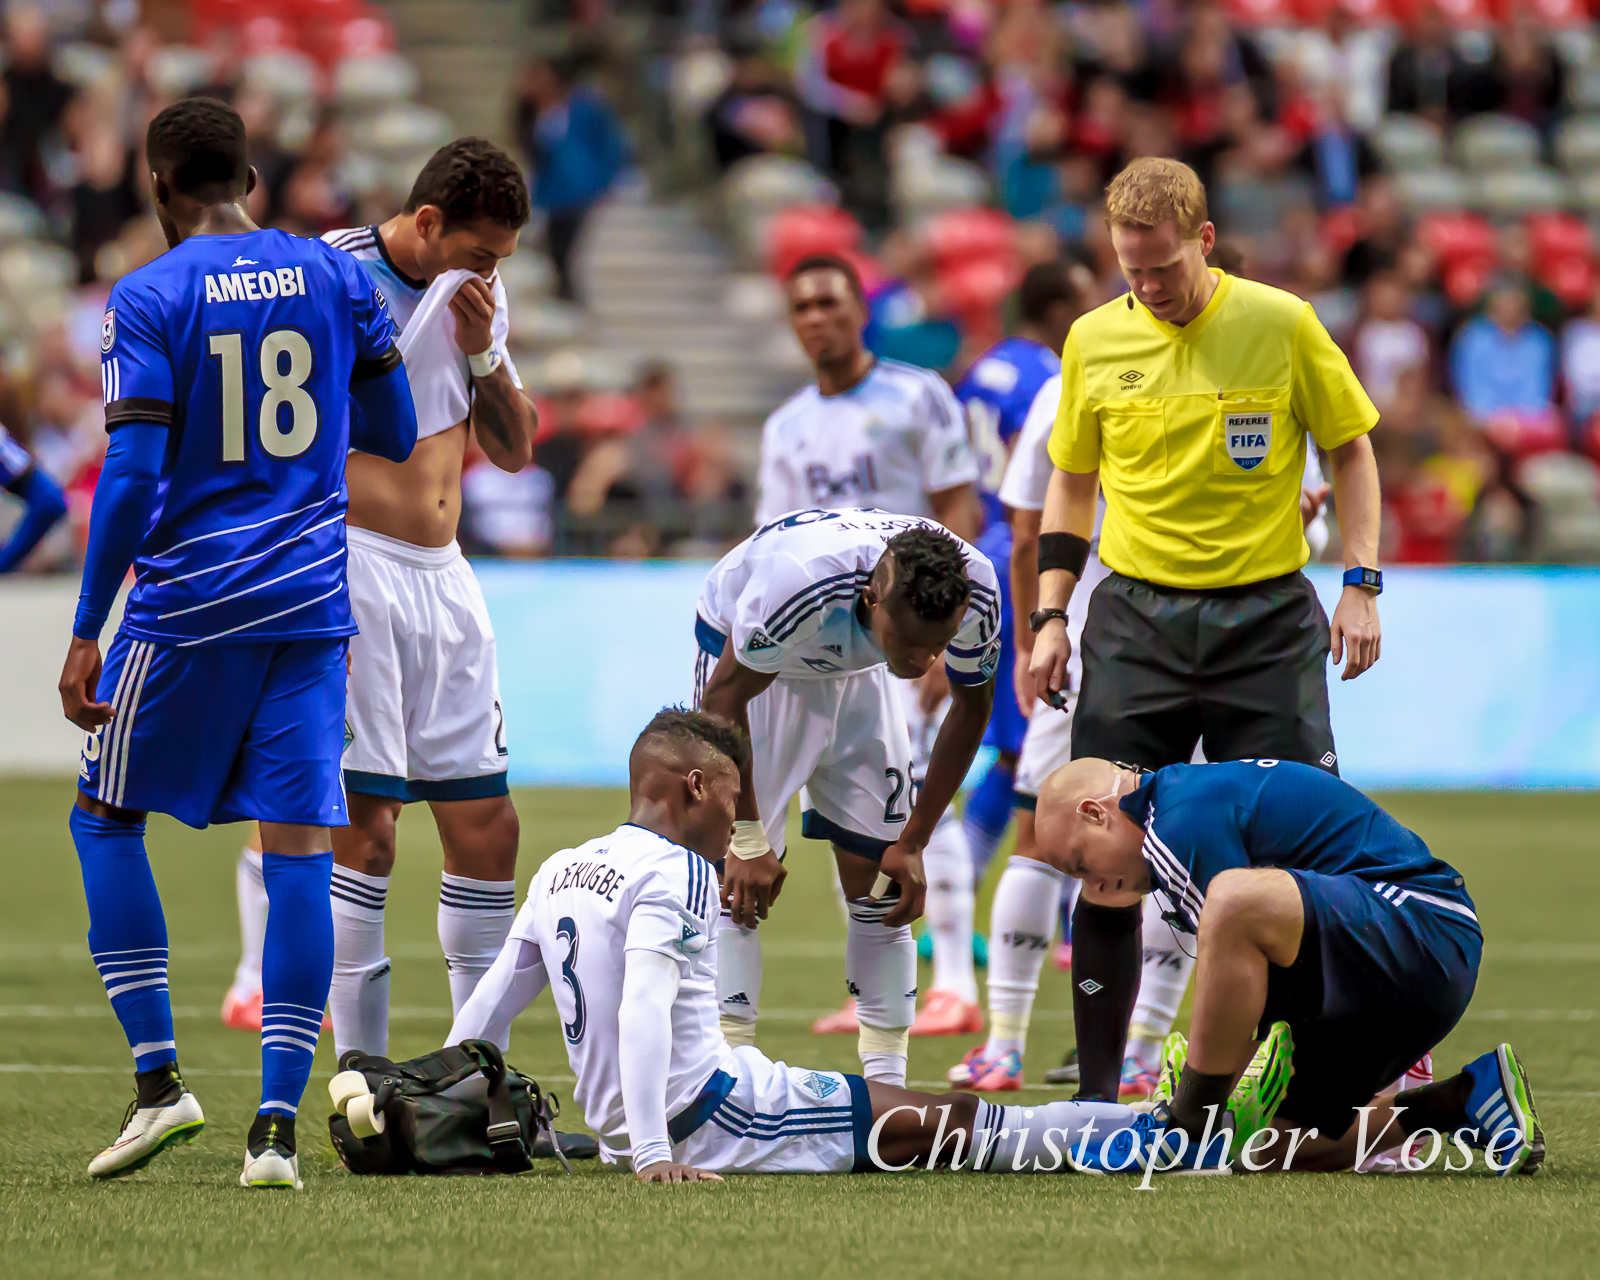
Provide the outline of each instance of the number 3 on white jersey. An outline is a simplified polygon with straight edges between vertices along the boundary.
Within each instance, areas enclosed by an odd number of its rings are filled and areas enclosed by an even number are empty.
[[[265,390],[259,410],[258,433],[263,448],[273,457],[284,459],[297,457],[311,448],[319,427],[317,404],[303,386],[313,372],[313,353],[305,335],[294,329],[280,329],[263,336],[258,354],[260,374]],[[222,462],[246,461],[244,361],[242,335],[237,332],[209,334],[208,353],[220,361],[222,413]],[[279,422],[279,408],[286,403],[291,411],[289,428],[284,431]]]
[[[980,462],[980,483],[984,492],[997,493],[1004,477],[1008,461],[1008,451],[999,431],[1000,412],[991,404],[979,397],[972,397],[965,404],[970,442]]]

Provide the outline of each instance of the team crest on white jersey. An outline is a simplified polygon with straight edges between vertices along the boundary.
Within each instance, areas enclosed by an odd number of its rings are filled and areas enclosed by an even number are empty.
[[[675,944],[678,950],[687,955],[696,955],[704,951],[708,940],[698,920],[692,915],[680,908],[677,913],[679,915],[682,927],[680,939]]]
[[[811,1071],[800,1077],[800,1084],[809,1092],[819,1099],[827,1098],[840,1087],[837,1079],[816,1071]]]
[[[1272,433],[1272,413],[1266,412],[1234,413],[1226,414],[1224,422],[1225,441],[1229,457],[1244,471],[1254,470],[1266,457],[1270,449]]]

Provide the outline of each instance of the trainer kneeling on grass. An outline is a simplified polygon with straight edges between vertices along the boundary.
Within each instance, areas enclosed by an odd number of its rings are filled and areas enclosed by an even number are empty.
[[[1142,896],[1154,892],[1175,930],[1198,937],[1192,1038],[1168,1037],[1158,1091],[1168,1127],[1197,1140],[1229,1110],[1242,1138],[1265,1128],[1270,1119],[1234,1093],[1241,1074],[1269,1073],[1256,1095],[1276,1103],[1275,1136],[1252,1144],[1253,1166],[1318,1171],[1345,1169],[1426,1129],[1455,1144],[1449,1155],[1477,1146],[1495,1173],[1535,1172],[1545,1150],[1526,1075],[1508,1044],[1483,1055],[1453,1077],[1380,1099],[1376,1095],[1445,1037],[1464,1014],[1475,986],[1484,940],[1461,876],[1362,793],[1321,769],[1275,759],[1167,767],[1151,774],[1088,757],[1052,773],[1040,794],[1035,823],[1040,853],[1082,885],[1083,898],[1107,911],[1127,911],[1137,923]],[[1079,1032],[1119,1057],[1138,986],[1140,950],[1136,931],[1106,966],[1093,1021],[1079,1020]],[[1254,1041],[1268,1024],[1261,1053]],[[1291,1055],[1294,1075],[1282,1088]]]

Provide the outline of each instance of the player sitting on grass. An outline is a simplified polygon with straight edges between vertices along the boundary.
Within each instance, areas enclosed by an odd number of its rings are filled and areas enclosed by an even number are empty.
[[[1213,1107],[1223,1107],[1250,1058],[1258,1025],[1283,1020],[1269,1039],[1293,1038],[1294,1075],[1280,1104],[1277,1138],[1255,1149],[1258,1163],[1311,1171],[1351,1169],[1360,1155],[1392,1147],[1425,1128],[1485,1149],[1496,1173],[1535,1172],[1545,1150],[1526,1075],[1508,1044],[1481,1056],[1453,1077],[1374,1101],[1375,1096],[1442,1040],[1463,1016],[1474,990],[1483,938],[1461,876],[1363,794],[1322,769],[1286,761],[1258,760],[1167,767],[1152,774],[1085,757],[1052,773],[1040,797],[1036,818],[1040,847],[1058,868],[1084,884],[1074,932],[1074,1006],[1083,1085],[1079,1097],[1114,1097],[1139,973],[1141,898],[1159,893],[1175,929],[1198,937],[1192,1039],[1169,1038],[1162,1081],[1169,1126],[1198,1139]],[[1238,1106],[1239,1133],[1266,1125]]]
[[[718,717],[671,708],[656,715],[630,753],[630,820],[611,834],[550,857],[536,874],[504,948],[455,1021],[448,1044],[476,1038],[503,1042],[510,1023],[549,984],[577,1079],[575,1095],[610,1164],[628,1157],[637,1176],[647,1182],[693,1181],[723,1173],[837,1173],[943,1163],[989,1172],[1067,1170],[1086,1157],[1092,1163],[1111,1134],[1132,1132],[1143,1117],[1119,1103],[1058,1101],[1029,1108],[993,1106],[969,1093],[930,1095],[831,1071],[806,1070],[771,1061],[752,1045],[731,1048],[720,1031],[716,983],[719,906],[713,863],[725,857],[750,748],[743,732]]]

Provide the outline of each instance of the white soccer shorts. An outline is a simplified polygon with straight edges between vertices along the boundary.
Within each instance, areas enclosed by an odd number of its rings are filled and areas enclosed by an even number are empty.
[[[495,639],[479,583],[457,545],[423,548],[357,527],[348,528],[348,577],[352,611],[359,634],[352,638],[344,770],[347,791],[405,800],[448,801],[506,794],[507,747],[498,686]]]
[[[754,780],[758,807],[772,848],[781,854],[785,848],[785,822],[790,799],[799,794],[802,808],[802,830],[807,839],[825,840],[851,853],[876,859],[901,836],[912,805],[912,752],[899,685],[883,666],[836,679],[779,679],[749,704]]]
[[[687,1111],[703,1122],[672,1148],[674,1161],[710,1171],[725,1173],[849,1173],[873,1168],[866,1150],[873,1116],[865,1080],[832,1071],[814,1071],[771,1061],[752,1045],[732,1049],[731,1060]]]
[[[1069,695],[1067,711],[1059,711],[1041,702],[1035,702],[1024,737],[1015,777],[1014,790],[1017,795],[1036,800],[1044,781],[1057,769],[1071,760],[1072,713],[1076,700],[1076,693]]]

